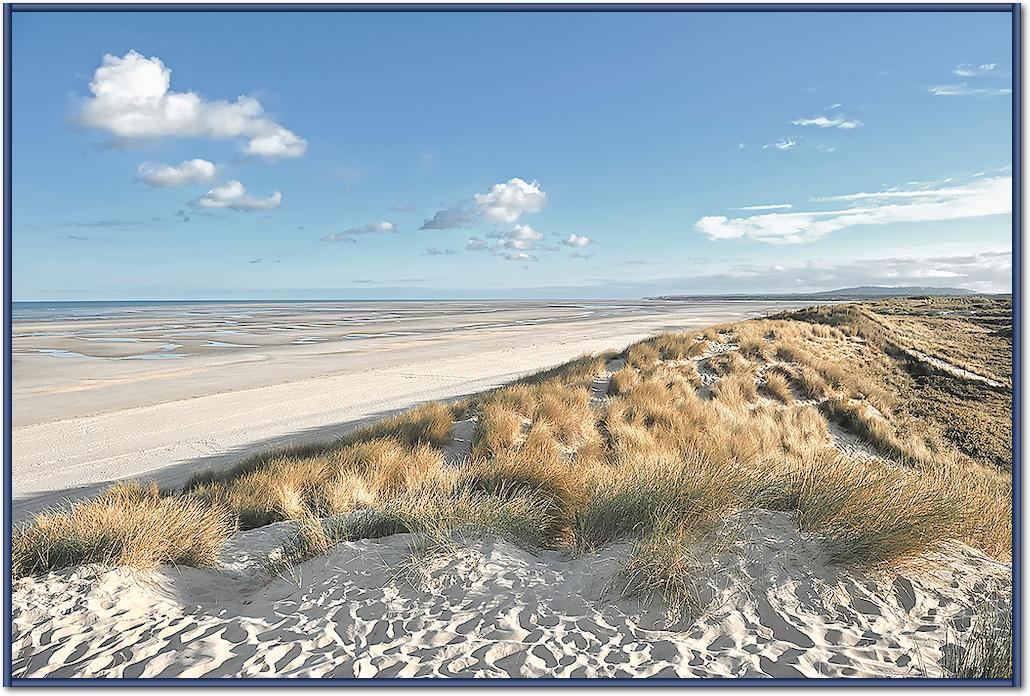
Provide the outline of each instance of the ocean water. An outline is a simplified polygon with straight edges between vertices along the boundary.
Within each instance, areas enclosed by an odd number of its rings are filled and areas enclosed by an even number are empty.
[[[604,312],[636,311],[653,303],[641,301],[513,300],[431,300],[379,300],[357,299],[353,300],[201,300],[12,302],[12,317],[13,321],[29,321],[131,318],[135,317],[187,319],[192,316],[210,317],[219,314],[227,318],[248,319],[262,314],[281,313],[289,306],[303,307],[308,312],[356,313],[367,312],[379,319],[403,318],[412,310],[423,312],[435,307],[447,314],[449,310],[475,314],[490,313],[512,308],[583,309],[586,316]],[[540,320],[528,319],[522,323],[534,323]]]
[[[333,301],[305,300],[180,300],[137,301],[128,300],[124,301],[74,301],[52,302],[12,302],[12,320],[34,320],[88,318],[114,318],[144,315],[151,316],[181,316],[189,312],[191,308],[196,309],[221,306],[232,307],[241,307],[257,305],[316,304],[322,302],[333,303]],[[338,300],[333,304],[341,304]]]

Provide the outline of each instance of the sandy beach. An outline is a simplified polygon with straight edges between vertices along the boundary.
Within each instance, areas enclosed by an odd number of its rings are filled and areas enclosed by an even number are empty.
[[[329,552],[269,581],[261,559],[288,539],[296,523],[284,522],[237,534],[223,549],[221,569],[168,568],[147,573],[82,567],[17,582],[15,597],[15,677],[886,677],[941,676],[942,645],[964,640],[975,624],[969,596],[1001,614],[1009,610],[1009,567],[956,543],[914,571],[880,576],[850,572],[827,565],[819,544],[800,533],[787,515],[760,511],[730,520],[737,540],[720,554],[707,558],[698,573],[702,611],[686,620],[667,623],[660,606],[619,599],[616,572],[628,559],[633,544],[621,543],[578,559],[553,551],[530,552],[490,535],[461,539],[457,550],[416,573],[408,566],[414,540],[408,534],[341,544]]]
[[[1012,567],[1003,551],[990,553],[978,526],[966,540],[947,531],[934,543],[901,548],[889,562],[864,564],[848,557],[894,539],[907,544],[908,519],[881,522],[881,515],[918,513],[927,494],[917,470],[905,466],[870,439],[820,417],[811,434],[824,453],[809,476],[748,458],[754,479],[709,478],[741,469],[737,459],[699,458],[670,486],[643,484],[648,497],[617,501],[639,489],[627,487],[575,517],[577,544],[535,545],[467,511],[493,489],[466,489],[480,475],[470,455],[489,418],[489,404],[465,414],[437,404],[448,421],[448,440],[433,454],[433,465],[406,478],[412,509],[392,503],[346,505],[336,515],[259,521],[234,517],[207,563],[56,563],[46,572],[16,577],[12,599],[13,676],[20,678],[103,677],[705,678],[945,677],[1012,617]],[[351,320],[342,307],[191,307],[188,320],[180,308],[148,309],[145,315],[25,320],[17,326],[16,514],[95,492],[119,477],[175,484],[202,468],[228,464],[245,454],[279,442],[332,438],[411,404],[478,392],[583,354],[622,347],[659,330],[687,330],[769,313],[783,307],[769,302],[366,306],[360,329],[339,327]],[[792,391],[779,401],[772,390],[785,348],[772,349],[790,322],[747,322],[686,339],[686,357],[653,358],[663,376],[652,384],[677,384],[674,369],[698,376],[691,404],[725,414],[727,420],[698,421],[693,428],[732,444],[760,430],[761,417],[778,424],[818,409],[827,399]],[[706,505],[744,484],[758,486],[754,502],[729,502],[716,524],[667,557],[674,535],[604,537],[610,516],[629,526],[650,498],[691,501],[693,485],[703,488]],[[623,404],[619,380],[633,372],[642,346],[598,359],[580,388],[583,409],[606,408],[610,418]],[[194,489],[161,501],[159,491],[124,487],[110,499],[129,505],[140,522],[189,504]],[[686,600],[640,591],[640,559],[654,558],[689,583]],[[810,328],[811,345],[830,340],[839,356],[857,366],[874,349],[856,335]],[[725,406],[734,376],[724,366],[752,354],[760,373],[736,372],[753,386],[756,402]],[[652,468],[664,480],[677,474],[661,457],[632,456],[602,471],[605,480]],[[998,383],[937,357],[939,377],[993,390]],[[444,486],[447,527],[418,521],[433,519],[433,485]],[[483,509],[506,509],[522,488],[503,488]],[[990,486],[1002,478],[968,469],[962,486]],[[976,498],[976,519],[987,518],[1000,508],[987,497]],[[839,525],[817,523],[820,508],[851,516]],[[346,478],[346,495],[370,495],[363,478]],[[768,492],[807,481],[786,504]],[[368,480],[392,481],[387,454]],[[894,512],[865,509],[909,495]],[[368,453],[392,451],[383,439],[370,439]],[[290,463],[270,477],[287,488]],[[132,502],[152,495],[156,508],[131,508]],[[819,475],[845,474],[819,490]],[[325,546],[304,546],[314,528]],[[38,546],[41,556],[62,553],[60,546]],[[333,490],[329,484],[309,484],[305,490]],[[914,523],[931,524],[939,508]],[[517,447],[529,452],[530,430]],[[145,358],[156,350],[179,357]],[[58,401],[62,394],[80,394],[80,400]],[[147,534],[142,545],[151,549],[157,539]]]
[[[757,316],[792,306],[781,302],[727,301],[697,302],[470,302],[442,302],[207,304],[114,307],[101,314],[90,307],[52,319],[41,313],[13,322],[13,491],[15,520],[66,500],[92,495],[118,479],[137,478],[174,486],[197,470],[227,464],[270,445],[332,438],[382,416],[428,400],[451,398],[482,391],[586,353],[621,348],[656,331],[690,329]]]

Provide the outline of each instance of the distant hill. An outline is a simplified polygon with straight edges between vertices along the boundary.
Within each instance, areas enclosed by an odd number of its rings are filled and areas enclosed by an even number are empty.
[[[974,291],[962,288],[914,286],[891,287],[887,286],[859,286],[809,294],[807,297],[828,299],[833,298],[864,298],[887,297],[935,296],[970,295],[976,294]]]
[[[731,299],[787,300],[840,300],[869,299],[887,297],[936,296],[956,296],[977,294],[973,291],[963,288],[916,286],[860,286],[812,293],[767,293],[700,295],[665,295],[651,299],[668,300],[710,299],[716,298]]]

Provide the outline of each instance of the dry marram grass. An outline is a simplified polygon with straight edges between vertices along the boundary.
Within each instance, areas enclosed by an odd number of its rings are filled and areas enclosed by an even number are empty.
[[[692,553],[734,512],[762,508],[791,513],[802,530],[819,538],[837,564],[882,567],[923,553],[941,540],[959,540],[1002,560],[1011,554],[1011,477],[996,448],[969,444],[979,429],[954,430],[924,415],[930,402],[895,350],[914,334],[930,349],[933,326],[917,330],[919,314],[901,316],[905,304],[894,302],[890,322],[863,305],[820,308],[686,334],[663,334],[632,346],[621,355],[627,363],[611,377],[606,399],[592,400],[590,388],[614,355],[585,356],[566,365],[454,405],[428,403],[336,442],[263,453],[227,469],[195,476],[176,494],[126,484],[63,512],[47,513],[15,532],[15,573],[23,575],[89,562],[152,567],[162,563],[212,565],[221,542],[235,530],[287,519],[300,521],[299,532],[269,566],[278,572],[346,540],[409,531],[436,549],[458,528],[473,525],[533,546],[584,553],[622,539],[636,542],[636,550],[621,576],[626,594],[662,598],[675,612],[690,612]],[[960,411],[990,423],[1008,416],[977,407],[989,388],[976,381],[951,386],[962,377],[934,375],[929,386],[968,395]],[[478,420],[469,458],[455,465],[446,465],[441,448],[450,441],[454,420],[472,416]],[[877,452],[880,458],[857,457],[840,447],[829,422]],[[948,350],[970,359],[951,336]]]

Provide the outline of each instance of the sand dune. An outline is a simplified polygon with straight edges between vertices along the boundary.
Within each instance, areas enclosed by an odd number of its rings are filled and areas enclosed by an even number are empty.
[[[278,307],[232,320],[234,341],[258,347],[236,347],[212,355],[208,338],[223,331],[223,324],[186,316],[170,330],[167,317],[41,322],[16,326],[12,434],[14,515],[18,521],[44,508],[97,493],[114,480],[139,477],[173,487],[199,469],[226,465],[253,452],[289,442],[331,439],[385,415],[428,400],[446,399],[483,391],[586,353],[623,347],[658,330],[694,328],[782,309],[785,303],[624,303],[614,310],[596,306],[587,320],[581,307],[522,302],[510,308],[503,303],[448,309],[445,303],[418,303],[415,311],[395,307],[380,318],[363,319],[322,306],[312,319],[295,306]],[[199,344],[175,361],[129,360],[92,356],[57,358],[31,351],[69,349],[84,351],[101,343],[67,336],[143,337],[160,345],[172,332],[189,331]],[[384,337],[361,342],[340,337],[340,331],[351,330],[377,330]],[[298,337],[318,334],[323,342],[297,345]],[[362,305],[362,311],[375,315],[372,305]],[[116,343],[120,348],[148,344]]]
[[[667,626],[662,606],[620,599],[614,573],[627,559],[631,546],[620,543],[578,559],[554,551],[532,553],[502,539],[466,532],[454,551],[425,565],[409,562],[414,540],[409,534],[337,545],[328,555],[304,563],[285,576],[268,579],[261,561],[289,538],[295,523],[285,522],[237,534],[225,548],[221,569],[168,568],[149,573],[83,567],[15,583],[13,635],[14,677],[182,677],[275,676],[286,677],[473,677],[940,676],[941,646],[961,640],[971,626],[970,596],[1000,612],[1009,607],[1010,568],[960,544],[951,544],[913,570],[880,577],[847,572],[825,565],[818,541],[799,533],[787,514],[758,511],[729,519],[737,540],[697,567],[701,614]]]

